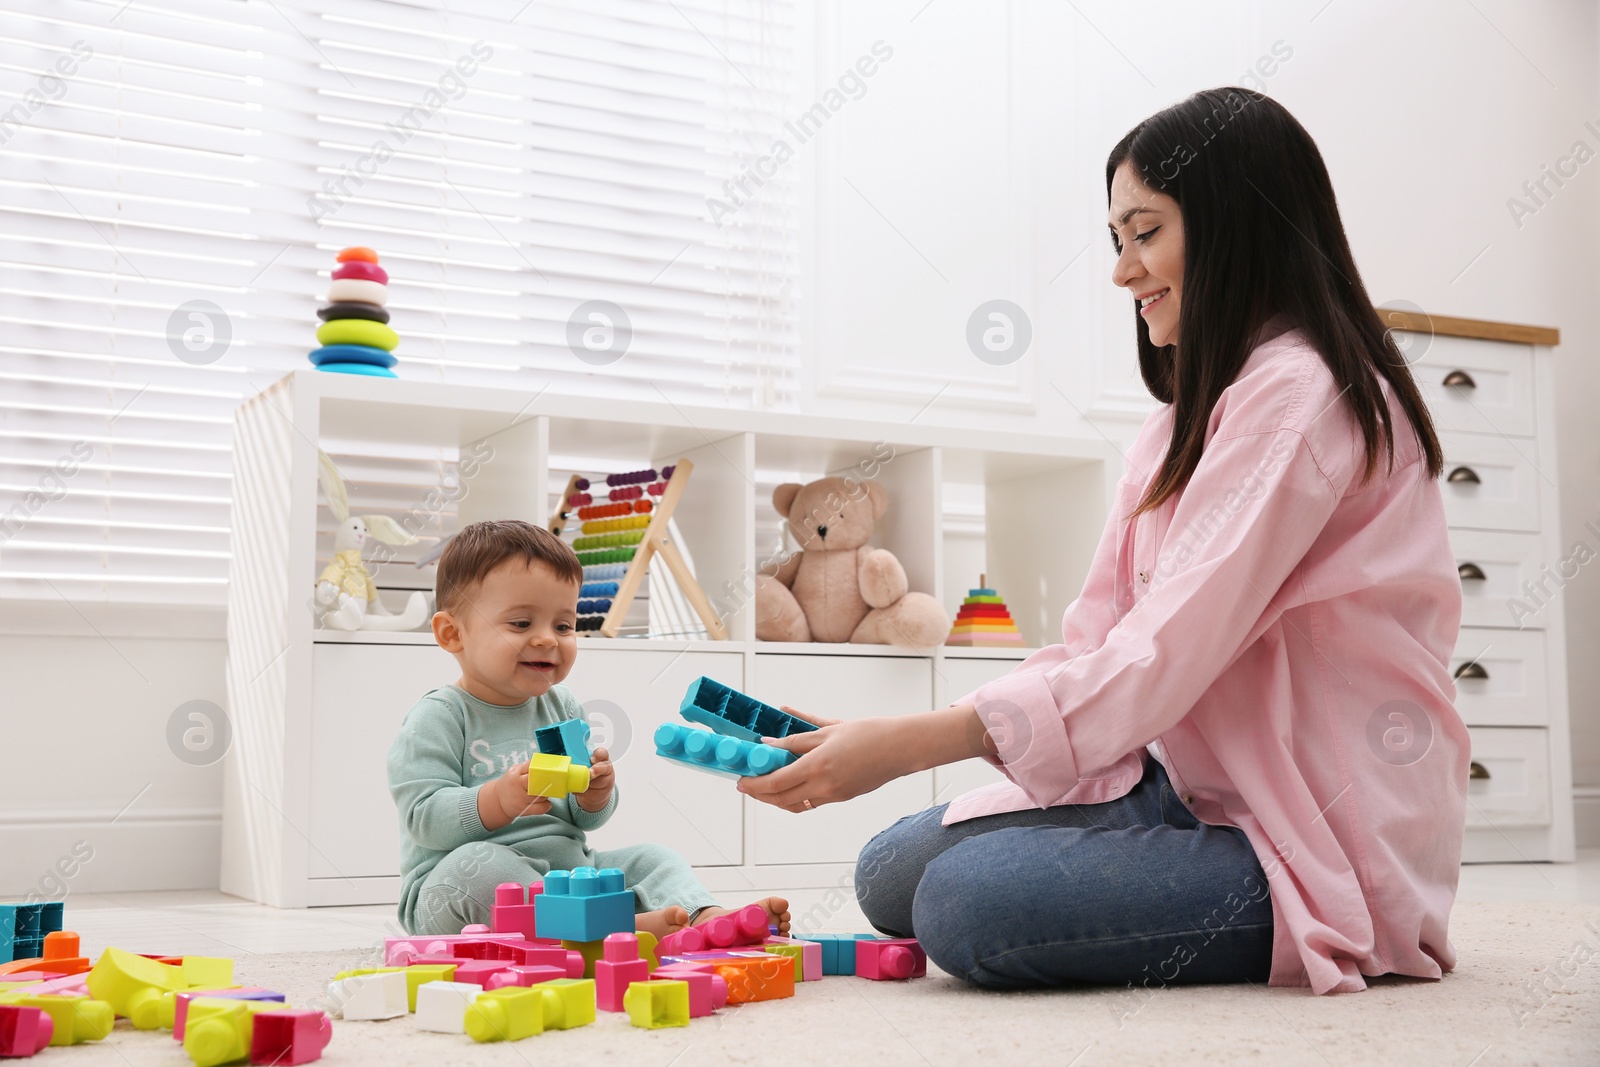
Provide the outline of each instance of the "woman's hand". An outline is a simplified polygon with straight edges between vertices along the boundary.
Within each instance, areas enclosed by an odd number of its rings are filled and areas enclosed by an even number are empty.
[[[903,721],[893,718],[871,718],[847,722],[808,716],[784,706],[785,711],[821,727],[817,730],[779,739],[768,738],[765,742],[800,756],[794,763],[764,776],[740,778],[738,789],[754,798],[794,812],[849,799],[875,789],[913,769],[903,765],[904,746],[897,741],[903,729]]]

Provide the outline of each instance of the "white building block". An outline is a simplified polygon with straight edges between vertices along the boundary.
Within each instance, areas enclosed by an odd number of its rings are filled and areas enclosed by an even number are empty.
[[[464,1018],[466,1009],[483,990],[481,986],[470,983],[436,981],[423,984],[417,990],[416,1026],[420,1029],[448,1033],[465,1033]]]

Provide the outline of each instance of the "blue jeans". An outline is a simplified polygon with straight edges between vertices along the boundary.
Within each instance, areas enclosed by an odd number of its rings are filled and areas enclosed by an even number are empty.
[[[1243,831],[1200,823],[1176,796],[1159,761],[1148,757],[1142,779],[1128,795],[1103,804],[1053,807],[987,816],[944,827],[942,805],[902,819],[867,843],[855,872],[858,901],[869,921],[886,935],[918,938],[931,960],[947,972],[982,988],[1011,989],[1084,983],[1138,984],[1151,989],[1170,984],[1266,981],[1270,968],[1274,925],[1267,880]]]

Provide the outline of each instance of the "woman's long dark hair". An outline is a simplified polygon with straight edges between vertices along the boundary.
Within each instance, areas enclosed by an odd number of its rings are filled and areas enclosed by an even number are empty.
[[[1362,432],[1367,460],[1363,481],[1373,475],[1382,448],[1393,471],[1394,431],[1378,378],[1386,379],[1407,414],[1433,478],[1442,471],[1442,452],[1431,419],[1405,361],[1372,306],[1353,259],[1324,161],[1310,135],[1281,104],[1262,94],[1235,86],[1202,91],[1140,122],[1111,150],[1106,167],[1108,203],[1114,174],[1121,164],[1129,161],[1145,185],[1174,199],[1181,209],[1184,237],[1184,266],[1177,344],[1156,347],[1135,304],[1141,374],[1156,399],[1173,405],[1173,432],[1168,450],[1136,513],[1153,509],[1182,490],[1200,461],[1210,412],[1250,355],[1253,339],[1268,317],[1285,312],[1325,360]]]

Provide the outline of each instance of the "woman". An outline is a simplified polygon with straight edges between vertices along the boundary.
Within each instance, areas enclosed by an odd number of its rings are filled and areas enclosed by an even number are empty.
[[[1229,87],[1200,93],[1139,123],[1111,152],[1106,169],[1115,283],[1135,297],[1142,378],[1161,404],[1139,433],[1081,596],[1064,613],[1062,640],[942,711],[839,723],[779,743],[802,758],[740,789],[794,812],[854,797],[901,775],[984,755],[1010,779],[902,820],[867,845],[857,869],[857,893],[866,916],[886,934],[918,937],[940,967],[982,987],[1260,981],[1330,992],[1365,989],[1364,976],[1391,973],[1436,978],[1455,965],[1446,930],[1457,883],[1469,748],[1447,668],[1462,604],[1438,485],[1442,451],[1409,370],[1371,307],[1343,231],[1326,168],[1309,134],[1275,101],[1251,91]]]

